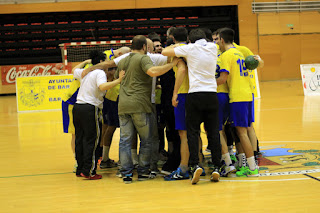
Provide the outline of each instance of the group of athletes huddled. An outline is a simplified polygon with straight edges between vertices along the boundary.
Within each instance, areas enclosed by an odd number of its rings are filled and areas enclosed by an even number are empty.
[[[133,173],[137,168],[138,180],[154,179],[161,171],[165,181],[191,179],[191,184],[196,184],[202,176],[206,176],[204,165],[205,161],[203,155],[200,124],[203,122],[208,141],[207,151],[211,153],[209,165],[211,181],[218,182],[221,177],[233,176],[242,177],[260,176],[257,160],[259,148],[257,138],[252,124],[254,120],[254,93],[248,70],[245,65],[245,58],[254,54],[246,47],[237,45],[234,41],[234,31],[229,28],[222,28],[212,33],[209,29],[201,28],[191,30],[189,34],[185,27],[172,27],[168,29],[166,47],[162,49],[161,38],[155,33],[148,34],[148,38],[139,34],[133,38],[131,47],[122,47],[116,50],[111,49],[104,52],[94,51],[90,52],[90,59],[80,63],[73,70],[75,80],[62,102],[64,132],[72,134],[72,147],[77,163],[74,171],[77,177],[83,177],[89,179],[99,179],[103,177],[96,173],[99,158],[101,158],[100,169],[119,167],[117,176],[123,178],[124,183],[132,183]],[[120,126],[119,163],[115,162],[108,157],[114,131]],[[168,153],[164,149],[164,128],[168,143]],[[263,66],[263,60],[257,55],[253,57],[259,61],[259,67]],[[159,171],[159,158],[166,161]],[[138,136],[140,140],[139,156],[137,153]],[[233,150],[234,142],[236,146],[236,156]]]

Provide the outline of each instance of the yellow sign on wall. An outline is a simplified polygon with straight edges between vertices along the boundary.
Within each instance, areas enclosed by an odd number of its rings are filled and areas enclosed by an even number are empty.
[[[62,98],[65,92],[70,88],[70,84],[74,81],[73,75],[56,75],[54,76],[25,77],[17,78],[16,82],[16,86],[17,106],[18,112],[28,111],[51,110],[61,109],[61,104]]]

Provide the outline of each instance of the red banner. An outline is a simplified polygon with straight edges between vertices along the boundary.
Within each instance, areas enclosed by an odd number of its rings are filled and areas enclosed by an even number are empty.
[[[46,64],[37,64],[23,65],[19,65],[1,66],[2,85],[8,85],[15,84],[17,76],[18,77],[41,76],[56,75],[65,74],[65,70],[64,67],[62,63],[48,63]]]

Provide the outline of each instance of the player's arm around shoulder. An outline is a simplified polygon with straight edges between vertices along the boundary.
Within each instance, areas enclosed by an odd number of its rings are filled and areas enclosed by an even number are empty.
[[[80,69],[84,67],[86,64],[90,64],[91,63],[91,59],[87,59],[89,60],[86,60],[82,62],[75,66],[72,70],[72,73],[73,75],[76,69]]]
[[[172,45],[167,47],[162,50],[161,54],[165,56],[176,56],[175,50],[173,50],[177,47],[179,47],[179,44],[174,44],[176,45]]]
[[[164,74],[169,71],[169,70],[173,68],[172,67],[176,65],[180,59],[175,57],[172,61],[172,62],[166,64],[161,66],[156,66],[148,67],[150,68],[146,69],[146,71],[144,70],[149,76],[154,77],[160,76]]]
[[[109,68],[116,67],[116,65],[114,61],[115,60],[111,60],[109,61],[105,61],[95,65],[86,69],[82,72],[81,78],[83,78],[90,72],[94,70],[99,69],[104,70],[106,72]]]
[[[101,91],[104,91],[112,88],[121,82],[125,75],[125,71],[123,70],[119,72],[119,78],[114,80],[115,81],[110,82],[106,82],[101,84],[98,85],[100,86],[98,86]]]

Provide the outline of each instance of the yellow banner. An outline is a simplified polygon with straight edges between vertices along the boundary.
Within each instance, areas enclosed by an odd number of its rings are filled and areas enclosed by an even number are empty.
[[[73,75],[57,75],[55,76],[49,76],[29,77],[25,77],[17,78],[16,83],[16,88],[17,104],[18,112],[28,111],[51,110],[61,109],[61,104],[62,98],[66,90],[70,88],[70,84],[74,81]]]

